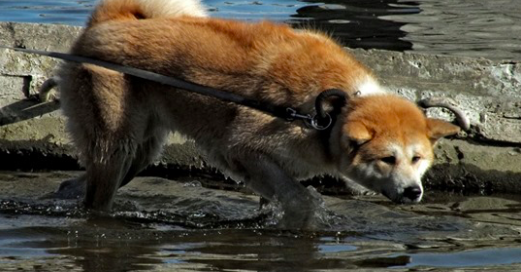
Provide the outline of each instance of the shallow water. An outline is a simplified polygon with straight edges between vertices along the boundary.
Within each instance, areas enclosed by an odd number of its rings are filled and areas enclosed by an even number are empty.
[[[177,182],[155,177],[140,177],[119,191],[114,214],[104,218],[90,217],[78,207],[78,200],[60,200],[45,198],[46,193],[53,191],[60,182],[77,174],[69,172],[34,173],[0,172],[0,270],[43,271],[311,271],[481,271],[521,271],[521,202],[518,196],[452,196],[430,192],[423,203],[411,206],[395,205],[380,196],[342,197],[324,196],[331,224],[314,231],[282,230],[266,224],[258,210],[258,198],[242,190],[217,190],[203,187],[205,180],[199,177],[180,177]]]
[[[415,268],[444,269],[480,268],[495,271],[499,268],[504,271],[520,269],[521,247],[501,245],[503,247],[476,248],[471,250],[430,248],[426,249],[408,249],[403,244],[385,241],[380,241],[361,236],[354,236],[347,233],[305,233],[270,230],[239,229],[197,230],[174,230],[169,226],[116,222],[91,222],[86,220],[68,221],[53,220],[54,226],[38,226],[3,229],[0,235],[0,268],[29,267],[38,264],[45,269],[59,269],[61,265],[65,270],[104,271],[173,270],[180,269],[203,271],[317,271],[354,270],[367,269],[371,271],[391,269],[395,270]],[[49,221],[53,218],[31,216],[30,220]],[[25,221],[21,216],[1,220]]]
[[[424,0],[420,1],[398,0],[303,1],[291,0],[233,1],[207,0],[203,1],[210,9],[213,16],[253,21],[267,19],[308,27],[317,28],[330,33],[345,45],[357,48],[377,48],[404,51],[409,50],[434,54],[438,54],[485,57],[495,59],[506,59],[521,60],[521,54],[521,29],[521,1],[513,0],[482,1],[476,0]],[[0,21],[8,21],[42,23],[57,23],[83,26],[95,2],[94,0],[31,0],[2,0],[0,4]]]

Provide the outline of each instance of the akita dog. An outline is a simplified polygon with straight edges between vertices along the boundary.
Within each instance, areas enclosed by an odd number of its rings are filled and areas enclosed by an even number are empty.
[[[68,120],[68,129],[79,154],[80,163],[87,169],[85,175],[72,182],[63,184],[61,189],[74,188],[85,191],[86,208],[102,211],[110,211],[117,188],[129,182],[158,155],[168,133],[175,130],[194,140],[209,163],[237,181],[242,181],[251,189],[268,200],[278,202],[284,210],[285,226],[307,227],[311,224],[317,200],[297,181],[326,174],[354,181],[399,203],[413,203],[421,200],[423,192],[421,178],[433,161],[433,145],[439,138],[457,133],[460,127],[444,121],[427,118],[415,104],[397,96],[385,93],[371,72],[329,37],[315,31],[294,30],[287,26],[268,22],[248,23],[207,17],[204,7],[196,0],[103,0],[96,7],[86,28],[70,50],[74,54],[143,69],[277,105],[293,107],[304,113],[313,113],[315,97],[324,90],[340,89],[350,98],[336,115],[330,129],[318,132],[303,121],[288,122],[257,110],[152,82],[89,64],[65,64],[59,72],[62,109]]]

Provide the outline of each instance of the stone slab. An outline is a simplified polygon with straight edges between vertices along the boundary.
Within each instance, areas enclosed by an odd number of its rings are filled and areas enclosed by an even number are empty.
[[[455,140],[442,140],[437,149],[438,161],[427,177],[427,183],[434,187],[447,188],[457,187],[464,190],[505,191],[521,193],[520,181],[521,175],[521,132],[521,64],[514,62],[506,62],[475,58],[468,58],[374,50],[356,50],[346,49],[355,54],[360,61],[371,67],[387,88],[414,100],[432,96],[447,96],[455,99],[471,121],[471,131]],[[27,151],[52,156],[72,156],[71,146],[64,128],[64,120],[56,103],[38,104],[34,97],[43,81],[52,75],[60,61],[54,59],[15,52],[0,48],[0,153],[13,154]],[[82,28],[60,25],[9,23],[0,23],[0,45],[66,52]],[[161,161],[168,165],[204,168],[204,160],[197,153],[193,142],[174,134],[170,138]],[[440,109],[427,110],[430,116],[450,119],[452,114]]]

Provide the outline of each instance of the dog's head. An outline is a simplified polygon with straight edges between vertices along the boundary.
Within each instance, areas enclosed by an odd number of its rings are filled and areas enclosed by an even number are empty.
[[[370,96],[353,98],[343,110],[332,132],[331,149],[338,162],[339,172],[343,175],[374,191],[381,193],[396,203],[415,203],[421,200],[423,193],[421,178],[433,161],[433,147],[437,140],[443,137],[458,133],[460,128],[450,123],[435,119],[427,118],[421,110],[414,103],[393,95],[374,95]]]

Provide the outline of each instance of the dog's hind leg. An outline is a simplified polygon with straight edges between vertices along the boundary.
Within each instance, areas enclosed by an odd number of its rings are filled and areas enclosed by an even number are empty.
[[[115,142],[99,141],[106,146],[96,148],[98,153],[95,160],[89,161],[86,165],[86,192],[84,202],[86,208],[104,212],[110,211],[116,191],[120,186],[126,174],[131,167],[136,151],[135,143],[128,139],[122,139]]]
[[[147,140],[137,146],[136,154],[128,170],[119,187],[121,187],[127,184],[138,174],[145,168],[154,161],[159,154],[165,138],[167,134],[166,132],[158,132]],[[78,177],[64,181],[60,185],[57,191],[46,196],[46,198],[73,199],[85,196],[87,183],[86,172]]]
[[[91,208],[95,210],[106,211],[110,210],[115,195],[118,188],[127,184],[141,171],[147,166],[154,161],[159,154],[168,132],[155,122],[153,118],[148,118],[138,121],[140,115],[139,113],[129,119],[136,121],[131,123],[139,124],[131,129],[134,135],[143,135],[140,137],[136,137],[131,134],[125,139],[121,139],[116,142],[110,142],[108,148],[102,148],[103,156],[96,156],[98,159],[87,168],[87,190],[85,196],[85,204],[87,208]],[[104,140],[103,143],[107,144]]]
[[[160,153],[166,137],[168,133],[165,131],[160,131],[158,130],[149,138],[138,146],[136,154],[134,159],[130,167],[122,181],[119,187],[121,187],[127,184],[138,174],[143,170],[157,158]]]

